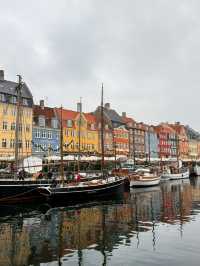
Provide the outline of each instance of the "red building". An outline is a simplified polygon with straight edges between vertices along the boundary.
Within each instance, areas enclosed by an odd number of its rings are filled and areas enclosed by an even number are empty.
[[[113,144],[115,145],[116,149],[116,154],[119,155],[124,155],[128,156],[129,154],[129,131],[124,127],[126,126],[120,126],[118,127],[113,129]]]
[[[154,128],[157,134],[158,140],[158,149],[159,157],[161,158],[165,158],[176,157],[176,131],[167,123],[162,123]]]
[[[174,123],[176,124],[170,124],[171,127],[176,131],[178,142],[178,151],[180,159],[187,159],[189,154],[189,144],[187,134],[185,127],[178,122]]]

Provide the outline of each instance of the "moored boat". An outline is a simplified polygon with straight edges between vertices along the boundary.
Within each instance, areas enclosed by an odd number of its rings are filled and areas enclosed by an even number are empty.
[[[168,172],[162,174],[162,178],[164,179],[168,179],[173,180],[182,179],[189,178],[189,169],[178,169],[180,170],[176,173]]]
[[[54,187],[43,187],[42,194],[46,194],[46,195],[49,199],[47,200],[53,204],[65,203],[66,205],[75,203],[79,203],[88,201],[101,198],[111,198],[122,195],[124,190],[124,186],[125,178],[123,177],[112,177],[114,176],[103,179],[98,179],[90,181],[82,182],[76,182],[64,185],[60,184]],[[45,192],[46,189],[46,193]]]
[[[43,201],[47,200],[45,194],[42,194],[43,188],[48,187],[50,186],[52,181],[50,180],[42,180],[38,181],[32,180],[0,180],[0,205],[4,204],[17,203],[34,202]]]
[[[160,182],[160,177],[155,174],[145,173],[141,174],[132,175],[129,177],[130,181],[130,186],[133,187],[145,187],[158,185]]]

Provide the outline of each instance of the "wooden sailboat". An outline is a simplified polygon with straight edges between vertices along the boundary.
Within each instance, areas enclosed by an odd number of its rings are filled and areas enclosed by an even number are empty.
[[[173,180],[189,178],[190,172],[189,174],[189,169],[182,168],[182,162],[180,161],[179,154],[179,142],[177,134],[176,135],[176,150],[177,164],[177,168],[170,168],[166,169],[166,170],[162,175],[162,179],[168,179]]]
[[[68,184],[64,184],[63,155],[62,157],[63,151],[63,140],[62,135],[63,137],[62,116],[62,108],[61,111],[61,141],[61,146],[60,150],[61,154],[61,179],[63,182],[53,187],[46,188],[47,196],[49,193],[49,200],[52,204],[56,204],[61,202],[65,204],[71,204],[83,202],[91,200],[95,200],[101,198],[107,198],[105,197],[111,198],[114,196],[121,195],[124,190],[124,181],[125,181],[124,177],[112,176],[106,176],[104,172],[104,139],[103,132],[104,134],[103,109],[103,84],[102,86],[102,90],[101,111],[101,145],[102,149],[101,172],[101,177],[97,179],[94,179],[90,181],[86,181],[74,182]]]

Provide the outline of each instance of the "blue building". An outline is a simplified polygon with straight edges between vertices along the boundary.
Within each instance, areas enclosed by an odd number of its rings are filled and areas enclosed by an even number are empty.
[[[158,159],[159,157],[159,149],[158,151],[159,145],[159,141],[157,135],[157,134],[152,126],[150,126],[146,132],[145,130],[145,150],[147,161],[149,157],[153,160],[154,159]]]
[[[59,126],[58,119],[54,111],[54,108],[46,107],[44,106],[44,102],[45,101],[41,100],[39,105],[35,105],[33,108],[33,119],[32,140],[32,155],[43,158],[49,156],[55,155],[59,155],[60,149],[59,151],[60,141],[60,131]]]

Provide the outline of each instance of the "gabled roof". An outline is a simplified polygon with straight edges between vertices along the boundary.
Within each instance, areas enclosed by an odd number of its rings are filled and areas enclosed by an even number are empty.
[[[186,131],[184,125],[178,124],[170,124],[171,127],[179,134],[184,134],[182,133],[186,134]]]
[[[33,108],[33,116],[41,116],[39,115],[45,116],[45,117],[50,119],[55,117],[54,108],[47,107],[43,107],[43,108],[39,105],[34,105]]]
[[[135,120],[133,118],[127,117],[123,117],[122,115],[122,121],[127,124],[130,123],[135,123]]]
[[[198,140],[200,140],[200,133],[193,129],[189,126],[188,125],[184,128],[186,128],[186,131],[188,138]]]
[[[121,116],[113,109],[108,108],[104,107],[103,106],[103,110],[104,114],[112,123],[125,124],[123,121]],[[101,111],[101,107],[99,105],[94,113],[97,113]]]
[[[176,132],[172,127],[171,128],[169,124],[165,123],[162,123],[157,126],[155,126],[155,128],[156,132],[160,132],[171,133],[176,133]]]
[[[62,109],[62,116],[63,120],[75,120],[79,114],[78,112],[66,109]],[[55,111],[59,118],[61,117],[61,108],[55,108]]]
[[[16,87],[17,87],[18,83],[10,81],[4,80],[0,80],[0,93],[3,93],[15,96],[17,96]],[[30,91],[30,90],[26,84],[27,83],[23,83],[22,88],[22,97],[30,99],[34,98],[33,97]]]
[[[87,121],[94,124],[96,123],[96,119],[95,115],[88,113],[84,113],[84,115]]]

